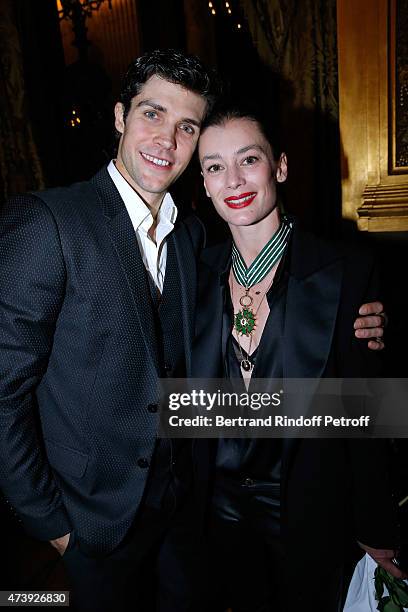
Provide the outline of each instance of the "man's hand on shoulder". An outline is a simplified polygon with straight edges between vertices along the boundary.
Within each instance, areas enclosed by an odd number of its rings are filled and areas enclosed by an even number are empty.
[[[384,328],[387,318],[383,310],[383,304],[380,302],[371,302],[363,305],[359,309],[359,317],[354,321],[355,337],[362,339],[368,339],[368,348],[372,350],[381,350],[385,347],[384,340]]]
[[[51,545],[58,551],[61,556],[65,553],[66,548],[67,548],[70,536],[70,533],[67,534],[56,539],[50,540]]]
[[[396,553],[394,550],[386,549],[378,549],[372,548],[363,544],[359,542],[359,546],[369,555],[373,558],[375,562],[393,576],[402,579],[406,579],[408,576],[405,572],[401,571],[393,561],[392,561],[395,557]]]

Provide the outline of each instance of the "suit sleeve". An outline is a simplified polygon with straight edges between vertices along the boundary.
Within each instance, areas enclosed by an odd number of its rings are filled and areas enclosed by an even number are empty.
[[[46,540],[62,536],[71,530],[71,525],[44,451],[36,397],[36,389],[45,373],[52,346],[54,331],[64,296],[65,284],[65,269],[57,226],[51,212],[39,198],[28,196],[19,196],[7,203],[0,217],[0,485],[5,496],[14,509],[28,532],[35,537]]]
[[[348,441],[352,473],[354,523],[357,541],[375,548],[397,548],[400,540],[397,505],[393,490],[389,439],[353,439]],[[355,339],[353,329],[352,348],[343,370],[348,377],[376,378],[383,376],[383,357],[381,353],[368,349],[366,340]],[[364,303],[381,300],[381,289],[378,269],[372,257],[362,253],[357,260],[358,283],[353,283],[357,291],[354,301],[355,312]]]

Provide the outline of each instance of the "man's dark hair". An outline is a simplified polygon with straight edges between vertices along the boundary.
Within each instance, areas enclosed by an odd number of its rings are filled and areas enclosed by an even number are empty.
[[[139,94],[143,86],[149,78],[155,75],[172,83],[179,85],[200,95],[207,100],[207,113],[211,110],[215,102],[219,86],[219,81],[214,72],[209,72],[204,66],[199,58],[173,49],[158,49],[142,55],[130,64],[123,80],[122,87],[119,99],[124,108],[124,120],[130,110],[132,98]]]
[[[247,119],[256,123],[262,133],[271,146],[273,155],[277,161],[282,151],[278,132],[278,128],[275,122],[276,113],[270,109],[264,109],[260,106],[255,106],[245,102],[241,103],[237,103],[228,99],[224,99],[219,101],[205,118],[201,127],[201,135],[208,128],[212,126],[222,126],[230,120],[239,119]]]

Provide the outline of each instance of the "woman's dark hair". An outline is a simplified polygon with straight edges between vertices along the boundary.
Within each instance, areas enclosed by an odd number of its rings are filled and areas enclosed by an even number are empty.
[[[149,78],[155,75],[172,83],[179,85],[200,95],[207,100],[207,113],[211,111],[214,105],[219,88],[219,80],[215,73],[206,69],[199,58],[193,55],[188,55],[174,49],[159,49],[143,54],[130,64],[124,78],[119,99],[124,108],[124,120],[130,110],[132,98],[139,94],[143,86]]]
[[[237,103],[228,99],[224,99],[217,102],[210,113],[206,116],[201,127],[201,135],[211,126],[221,126],[230,120],[239,119],[247,119],[256,123],[262,133],[271,146],[274,157],[277,160],[282,152],[277,126],[275,122],[276,112],[270,109],[265,109],[260,106],[256,107],[247,102]]]

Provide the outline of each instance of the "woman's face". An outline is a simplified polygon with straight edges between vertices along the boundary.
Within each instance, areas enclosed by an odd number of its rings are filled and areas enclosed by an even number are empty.
[[[206,192],[211,199],[219,215],[231,225],[241,226],[252,225],[262,220],[272,212],[276,205],[276,182],[285,182],[287,174],[286,157],[283,153],[278,162],[274,160],[271,147],[255,121],[244,118],[230,120],[221,125],[208,127],[199,139],[199,155]]]

